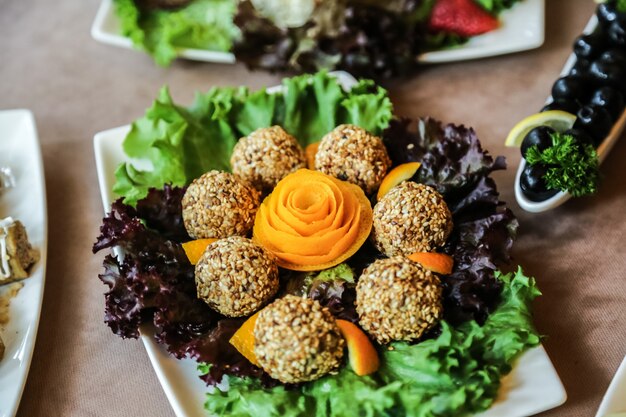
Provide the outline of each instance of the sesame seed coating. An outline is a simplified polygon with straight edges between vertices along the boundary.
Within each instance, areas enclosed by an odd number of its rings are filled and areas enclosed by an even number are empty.
[[[425,185],[409,181],[405,181],[391,189],[375,206],[373,212],[374,219],[372,233],[372,239],[377,249],[389,257],[400,254],[407,255],[417,252],[429,252],[444,244],[453,228],[452,215],[442,196],[433,188]]]
[[[275,301],[260,312],[254,329],[255,345],[254,350],[258,360],[264,370],[274,378],[286,383],[294,383],[314,380],[327,373],[335,371],[341,363],[345,342],[332,314],[317,301],[292,295],[288,295]]]
[[[189,235],[194,239],[207,238],[223,238],[235,235],[244,236],[252,229],[257,209],[260,203],[260,196],[258,191],[232,174],[214,170],[206,173],[192,182],[187,189],[182,200],[182,214],[185,227]]]
[[[354,125],[340,125],[322,138],[315,159],[315,169],[339,179],[350,182],[359,186],[369,195],[378,189],[391,163],[386,149],[381,139]]]
[[[367,332],[381,344],[385,344],[395,340],[401,340],[408,341],[420,338],[424,333],[435,325],[442,316],[443,312],[442,301],[442,291],[439,278],[419,264],[411,261],[401,256],[377,260],[365,269],[359,279],[356,289],[356,309],[359,316],[359,323]]]
[[[246,137],[241,138],[234,147],[230,162],[234,173],[250,183],[259,191],[270,191],[279,181],[290,173],[306,166],[305,153],[295,138],[289,134],[279,126],[257,129]]]
[[[227,238],[221,239],[209,245],[196,265],[195,270],[195,278],[198,297],[206,302],[210,307],[224,315],[234,317],[250,315],[257,310],[276,294],[279,287],[278,269],[273,256],[266,250],[249,239],[238,236],[234,236]]]

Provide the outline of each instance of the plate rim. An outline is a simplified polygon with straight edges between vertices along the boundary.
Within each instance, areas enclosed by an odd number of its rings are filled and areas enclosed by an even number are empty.
[[[34,353],[41,316],[46,277],[48,236],[48,224],[47,199],[44,167],[40,143],[35,120],[33,113],[29,109],[21,108],[16,109],[0,110],[0,114],[10,115],[14,114],[16,118],[25,119],[32,134],[28,135],[35,153],[32,157],[31,161],[37,166],[39,173],[36,179],[41,188],[41,205],[40,209],[42,217],[42,236],[41,247],[38,248],[40,253],[40,258],[38,262],[38,277],[30,276],[27,280],[40,278],[40,284],[35,304],[34,319],[27,328],[27,332],[22,341],[27,344],[23,352],[23,358],[21,362],[21,370],[18,376],[18,389],[12,403],[4,415],[8,417],[15,416],[22,398]],[[6,356],[3,360],[7,360]],[[4,412],[0,409],[0,413]]]

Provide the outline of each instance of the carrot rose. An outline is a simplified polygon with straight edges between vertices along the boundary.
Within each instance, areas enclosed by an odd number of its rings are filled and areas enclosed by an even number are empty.
[[[326,269],[342,262],[354,254],[366,240],[372,227],[372,209],[369,201],[360,187],[337,179],[317,171],[302,169],[289,175],[280,181],[269,196],[265,198],[257,213],[253,230],[254,239],[275,255],[279,266],[292,270],[307,271]]]

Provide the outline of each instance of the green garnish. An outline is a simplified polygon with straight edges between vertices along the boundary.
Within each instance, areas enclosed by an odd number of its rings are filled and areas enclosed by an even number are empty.
[[[571,135],[559,133],[551,134],[553,145],[541,152],[536,145],[530,147],[525,158],[530,165],[542,164],[548,167],[547,172],[544,178],[548,189],[556,189],[566,191],[576,197],[596,193],[599,180],[599,163],[597,153],[594,147],[589,144],[581,144]]]
[[[625,13],[626,11],[626,0],[617,0],[616,5],[616,9],[620,12]]]

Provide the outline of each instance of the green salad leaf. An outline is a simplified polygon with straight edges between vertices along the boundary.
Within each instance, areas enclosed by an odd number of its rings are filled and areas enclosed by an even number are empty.
[[[548,168],[544,178],[548,189],[556,189],[566,191],[576,197],[596,193],[600,177],[598,155],[593,145],[580,143],[574,136],[560,133],[552,133],[552,146],[542,151],[535,145],[528,149],[526,159],[530,165],[545,164]]]
[[[211,169],[230,171],[230,155],[238,139],[261,127],[279,125],[297,138],[303,147],[318,140],[338,125],[346,123],[355,124],[377,135],[387,126],[392,117],[392,105],[386,91],[369,81],[361,81],[349,91],[344,91],[335,77],[324,72],[311,75],[304,75],[284,80],[284,90],[272,94],[264,89],[252,93],[246,88],[214,88],[203,94],[198,94],[190,107],[179,106],[173,101],[166,87],[162,89],[157,99],[141,118],[134,122],[123,144],[124,151],[130,158],[147,159],[151,166],[147,169],[139,169],[131,163],[121,164],[115,172],[116,182],[113,189],[116,194],[124,197],[127,204],[135,204],[137,200],[145,196],[150,187],[161,188],[166,182],[182,187]]]
[[[511,8],[513,5],[522,0],[473,0],[480,5],[485,9],[493,14],[498,14],[502,11]]]
[[[174,10],[140,9],[134,0],[114,0],[116,14],[119,18],[122,34],[130,38],[135,46],[147,51],[159,65],[166,66],[178,55],[178,49],[185,48],[205,49],[215,51],[230,51],[233,42],[239,35],[239,31],[233,22],[237,1],[233,0],[194,0],[184,7]]]
[[[294,389],[286,389],[282,386],[265,390],[256,379],[229,378],[230,389],[226,392],[216,391],[207,395],[206,410],[211,414],[235,417],[261,416],[294,417],[298,416],[339,417],[350,416],[458,416],[482,411],[490,407],[497,395],[501,377],[511,371],[514,361],[524,350],[538,345],[541,339],[533,328],[530,306],[533,299],[540,294],[533,278],[526,277],[520,269],[515,273],[504,274],[497,272],[495,277],[503,283],[502,299],[498,308],[491,314],[482,327],[472,320],[454,328],[443,321],[441,336],[416,344],[392,343],[393,350],[381,350],[381,369],[372,376],[358,377],[345,365],[337,375],[327,376]]]

